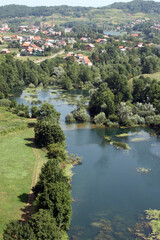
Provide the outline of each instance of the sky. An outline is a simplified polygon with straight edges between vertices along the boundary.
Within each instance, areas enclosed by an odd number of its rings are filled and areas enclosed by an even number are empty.
[[[55,6],[60,5],[77,6],[84,6],[88,7],[90,6],[95,7],[99,7],[106,6],[112,3],[117,2],[128,2],[132,0],[0,0],[0,6],[11,4],[25,5],[30,6]],[[160,1],[160,0],[156,0],[156,1]]]
[[[127,2],[127,0],[4,0],[0,0],[0,6],[11,4],[15,4],[31,6],[54,6],[61,5],[78,6],[86,6],[86,7],[90,6],[95,7],[99,7],[106,6],[114,2]],[[129,1],[131,0],[128,0]]]

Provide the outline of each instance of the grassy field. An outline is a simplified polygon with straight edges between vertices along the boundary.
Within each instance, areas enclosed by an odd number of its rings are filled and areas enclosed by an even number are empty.
[[[155,72],[157,73],[149,74],[142,74],[134,78],[138,78],[141,76],[148,77],[152,80],[155,79],[159,81],[160,81],[160,72]],[[132,83],[133,79],[133,78],[132,78],[128,81]]]
[[[36,182],[38,176],[42,165],[46,160],[46,153],[41,150],[36,148],[33,144],[33,139],[34,133],[33,128],[26,127],[22,130],[18,130],[14,128],[14,123],[19,121],[19,126],[23,124],[27,125],[29,120],[25,120],[17,117],[11,113],[5,112],[4,108],[0,108],[0,126],[4,128],[2,129],[9,128],[13,130],[5,134],[0,136],[0,152],[1,150],[0,164],[1,168],[0,169],[0,239],[2,239],[2,233],[5,226],[9,221],[9,220],[20,219],[23,213],[23,210],[28,200],[28,195],[30,191],[31,185]]]

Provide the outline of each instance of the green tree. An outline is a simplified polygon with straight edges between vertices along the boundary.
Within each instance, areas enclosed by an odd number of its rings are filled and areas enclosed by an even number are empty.
[[[71,195],[69,191],[70,189],[66,183],[62,182],[57,182],[53,183],[51,182],[47,184],[46,184],[42,193],[39,193],[35,201],[35,205],[36,209],[48,209],[56,220],[58,227],[62,230],[68,230],[70,225],[71,217],[71,211],[72,213],[71,206],[71,201],[72,203]]]
[[[42,147],[46,147],[51,144],[54,143],[61,143],[65,140],[65,136],[60,126],[57,122],[55,122],[51,119],[47,120],[43,119],[42,120],[38,120],[36,124],[34,129],[35,133],[35,141],[38,146]]]
[[[32,106],[30,110],[31,110],[31,117],[33,118],[37,118],[38,117],[40,113],[38,112],[40,111],[38,107],[36,106]]]
[[[21,240],[37,240],[37,238],[36,238],[32,229],[28,223],[25,224],[19,221],[12,221],[8,224],[7,225],[5,231],[4,229],[3,238],[5,240],[12,240],[16,239]]]
[[[120,121],[121,124],[128,125],[129,123],[129,118],[133,115],[131,107],[124,102],[121,102],[118,107],[118,114]]]
[[[48,103],[45,103],[44,105],[43,103],[39,110],[39,115],[38,119],[43,119],[47,117],[48,118],[52,118],[52,120],[54,120],[58,122],[58,121],[60,117],[60,113],[55,110],[54,106]]]
[[[60,168],[60,162],[58,158],[56,159],[49,159],[46,164],[42,167],[38,182],[37,183],[35,187],[33,189],[35,196],[37,197],[38,194],[43,192],[46,185],[46,184],[58,182],[63,182],[68,185],[69,188],[70,186],[69,182],[68,184],[68,179],[63,173],[62,168]]]
[[[61,238],[60,234],[59,229],[57,226],[55,218],[53,218],[48,210],[40,209],[37,213],[33,214],[31,219],[29,222],[30,225],[33,231],[36,238],[36,240],[60,240]]]
[[[110,89],[108,87],[106,83],[102,83],[99,88],[99,89],[94,92],[91,97],[91,99],[89,103],[89,111],[92,117],[93,116],[94,116],[100,113],[100,112],[104,112],[106,116],[113,114],[115,111],[114,95]]]

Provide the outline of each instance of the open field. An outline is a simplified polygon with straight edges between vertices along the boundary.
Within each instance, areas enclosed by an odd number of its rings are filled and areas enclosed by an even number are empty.
[[[160,81],[160,72],[155,72],[157,73],[149,74],[143,74],[139,75],[136,77],[135,78],[139,78],[141,76],[148,77],[152,80],[155,79],[159,81]],[[128,81],[132,83],[133,79],[133,78],[132,78]]]
[[[18,130],[13,128],[12,131],[0,137],[0,152],[1,150],[0,164],[1,168],[0,169],[0,239],[2,239],[2,235],[3,229],[7,223],[11,220],[17,219],[21,219],[25,206],[28,201],[28,195],[32,186],[36,183],[42,165],[46,160],[46,153],[39,149],[34,146],[33,141],[34,132],[32,128],[25,127],[23,130]],[[6,123],[6,128],[11,127],[14,122],[19,120],[19,124],[21,124],[21,121],[25,123],[25,119],[19,118],[14,115],[10,113],[5,112],[3,108],[0,108],[0,119],[3,125],[4,129]],[[26,120],[26,126],[29,120]],[[3,121],[6,120],[6,122]]]

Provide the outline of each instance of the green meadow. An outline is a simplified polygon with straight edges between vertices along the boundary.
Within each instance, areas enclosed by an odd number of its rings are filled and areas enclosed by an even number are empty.
[[[42,165],[46,160],[46,153],[39,149],[37,149],[33,143],[34,132],[32,127],[27,126],[31,120],[18,117],[17,116],[5,111],[4,108],[0,108],[0,127],[4,126],[3,127],[3,134],[0,135],[0,239],[2,239],[2,234],[6,224],[11,220],[17,219],[21,219],[25,206],[28,200],[28,195],[32,186],[36,183]],[[15,121],[16,123],[16,129],[15,126]],[[23,125],[23,128],[20,126]],[[6,130],[9,129],[9,131]]]

